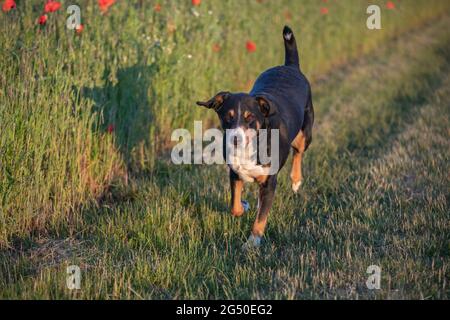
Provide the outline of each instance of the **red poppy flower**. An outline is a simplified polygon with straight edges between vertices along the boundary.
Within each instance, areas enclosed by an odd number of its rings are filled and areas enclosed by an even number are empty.
[[[391,10],[395,9],[395,5],[392,1],[388,1],[386,4],[386,8],[390,10]]]
[[[329,13],[329,9],[325,7],[323,7],[320,9],[320,13],[323,15],[327,15]]]
[[[201,4],[201,0],[193,0],[191,1],[193,6],[199,6]]]
[[[290,11],[288,10],[287,9],[284,13],[284,16],[287,21],[291,21],[292,19],[292,15]]]
[[[45,25],[47,21],[48,17],[45,13],[44,15],[41,15],[38,20],[38,23],[41,25]]]
[[[82,33],[84,29],[84,25],[82,24],[80,24],[76,26],[75,30],[77,34],[81,34]]]
[[[249,53],[251,53],[255,51],[256,51],[256,44],[252,41],[247,41],[246,44],[246,48]]]
[[[162,8],[160,4],[158,2],[156,5],[155,3],[154,10],[154,11],[159,12],[160,12]]]
[[[61,5],[61,3],[57,1],[50,0],[45,4],[44,9],[44,10],[46,13],[50,12],[54,12],[60,9]]]
[[[2,6],[2,10],[5,12],[7,12],[11,10],[12,9],[16,8],[16,4],[14,0],[5,0]]]
[[[109,8],[109,7],[115,3],[115,0],[98,0],[98,4],[102,12],[106,12]]]
[[[221,47],[220,45],[216,43],[217,44],[213,44],[212,48],[213,52],[217,52],[216,53],[221,51]]]
[[[109,124],[107,128],[107,132],[110,134],[115,130],[115,126],[113,124]]]

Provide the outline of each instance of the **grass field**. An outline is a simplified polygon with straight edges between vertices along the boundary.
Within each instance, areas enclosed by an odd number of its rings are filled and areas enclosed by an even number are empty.
[[[0,298],[43,298],[120,299],[174,298],[331,299],[340,298],[449,299],[450,239],[449,189],[450,127],[450,4],[445,1],[395,1],[396,9],[386,10],[385,1],[250,1],[246,3],[216,0],[193,7],[190,1],[161,1],[161,11],[154,11],[154,1],[118,2],[102,15],[93,1],[79,1],[82,12],[83,34],[77,35],[65,28],[65,10],[50,14],[46,27],[35,24],[42,10],[42,1],[17,1],[17,8],[0,16],[0,58]],[[217,127],[213,112],[206,114],[193,103],[220,90],[248,90],[259,71],[283,61],[281,30],[284,24],[292,25],[298,40],[303,70],[312,81],[316,118],[314,140],[304,159],[304,184],[298,195],[291,192],[288,168],[283,168],[263,245],[257,252],[241,251],[255,216],[257,186],[246,184],[245,197],[253,209],[239,220],[229,215],[230,198],[226,166],[174,166],[168,156],[171,130],[180,127],[192,128],[195,118]],[[376,3],[382,7],[382,31],[369,31],[365,26],[367,4]],[[66,287],[66,266],[74,264],[82,268],[82,290],[69,291]],[[366,268],[372,264],[382,267],[381,290],[366,289]],[[250,39],[258,50],[249,54],[244,47]],[[330,9],[325,16],[320,13],[321,6]],[[64,9],[71,3],[62,0]]]

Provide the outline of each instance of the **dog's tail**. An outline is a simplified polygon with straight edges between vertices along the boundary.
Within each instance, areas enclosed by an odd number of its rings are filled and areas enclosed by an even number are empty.
[[[296,66],[300,69],[299,61],[299,57],[295,38],[292,30],[287,26],[285,26],[283,30],[283,34],[285,49],[285,65],[288,66]]]

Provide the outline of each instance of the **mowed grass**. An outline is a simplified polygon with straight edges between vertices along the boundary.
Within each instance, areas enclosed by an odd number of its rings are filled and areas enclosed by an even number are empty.
[[[293,194],[290,188],[288,163],[280,175],[276,198],[270,217],[263,247],[253,252],[242,252],[241,246],[248,236],[255,214],[257,186],[247,184],[244,198],[250,201],[252,210],[239,220],[229,214],[229,191],[226,166],[174,166],[163,155],[152,168],[130,178],[128,184],[114,183],[96,204],[88,202],[79,206],[74,220],[64,224],[51,224],[43,231],[15,238],[11,249],[3,249],[0,267],[0,297],[5,298],[89,298],[113,299],[184,298],[219,298],[332,299],[339,298],[448,299],[450,221],[449,210],[449,172],[450,36],[448,32],[450,17],[446,15],[385,42],[372,51],[315,79],[313,85],[317,121],[314,130],[314,141],[304,160],[305,182],[299,194]],[[77,264],[82,268],[82,290],[70,291],[65,287],[66,265]],[[377,264],[382,270],[381,290],[372,291],[366,288],[366,268]]]

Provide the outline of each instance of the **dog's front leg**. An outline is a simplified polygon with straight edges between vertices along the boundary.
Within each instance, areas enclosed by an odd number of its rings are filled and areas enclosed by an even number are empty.
[[[244,211],[244,207],[242,203],[241,196],[243,188],[244,183],[234,171],[230,169],[230,173],[231,195],[231,212],[233,216],[239,217],[243,215]]]
[[[259,247],[261,243],[261,239],[264,233],[267,222],[269,211],[272,205],[275,193],[277,182],[277,175],[273,175],[268,177],[268,178],[264,183],[260,184],[259,193],[259,206],[257,216],[252,229],[252,232],[248,240],[244,246],[244,249],[248,249],[252,247]]]

